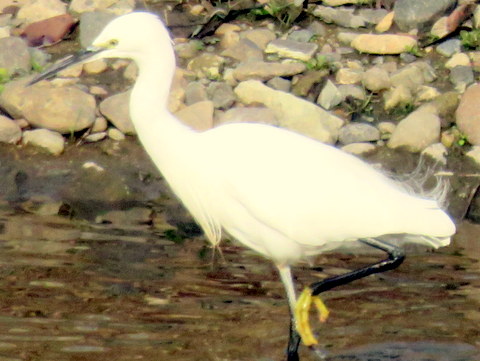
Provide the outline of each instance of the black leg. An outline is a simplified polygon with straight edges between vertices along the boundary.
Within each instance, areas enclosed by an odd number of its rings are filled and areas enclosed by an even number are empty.
[[[290,329],[289,340],[287,350],[287,361],[299,361],[298,350],[299,344],[301,340],[301,338],[296,329],[294,319],[293,320],[293,315],[291,315]]]
[[[328,278],[310,285],[312,291],[312,295],[316,296],[335,287],[340,286],[376,273],[380,273],[397,268],[405,259],[405,254],[402,250],[386,242],[371,238],[358,240],[368,245],[386,252],[388,254],[388,258],[379,262],[353,271],[342,275]],[[298,349],[300,341],[300,337],[295,328],[293,321],[291,320],[289,341],[287,351],[287,361],[299,361]],[[321,357],[325,357],[324,355],[320,355]]]
[[[388,254],[388,258],[379,262],[353,271],[345,274],[325,279],[319,282],[311,284],[312,294],[314,296],[338,286],[347,284],[351,282],[376,273],[380,273],[397,268],[404,260],[405,256],[404,251],[383,241],[378,240],[371,238],[367,239],[361,239],[359,241],[368,245],[386,252]]]

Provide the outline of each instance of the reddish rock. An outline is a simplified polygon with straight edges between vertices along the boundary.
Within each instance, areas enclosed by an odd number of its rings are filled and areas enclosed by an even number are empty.
[[[21,34],[22,37],[26,38],[30,46],[41,46],[54,44],[62,39],[65,35],[69,33],[73,26],[75,25],[76,21],[72,16],[68,14],[56,16],[40,21],[31,24],[25,27]]]
[[[19,6],[14,5],[10,5],[5,7],[1,10],[2,15],[9,14],[13,16],[17,16],[16,15],[20,8],[19,7]]]

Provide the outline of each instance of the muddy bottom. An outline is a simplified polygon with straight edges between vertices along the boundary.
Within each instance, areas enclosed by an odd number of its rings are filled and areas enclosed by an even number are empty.
[[[117,227],[74,221],[58,216],[37,216],[4,209],[0,213],[0,360],[130,360],[283,360],[288,331],[288,311],[283,288],[271,263],[234,243],[226,242],[221,247],[222,255],[214,254],[201,237],[194,239],[165,239],[148,225]],[[326,293],[323,298],[332,312],[326,324],[320,324],[312,317],[320,348],[328,352],[328,360],[408,360],[441,361],[480,360],[480,226],[463,223],[451,247],[435,252],[415,251],[398,270],[365,279]],[[383,255],[371,253],[366,255],[332,254],[319,256],[312,261],[323,268],[313,270],[306,264],[294,268],[298,288],[325,276],[340,273],[376,260]],[[319,360],[316,353],[302,346],[301,360]]]

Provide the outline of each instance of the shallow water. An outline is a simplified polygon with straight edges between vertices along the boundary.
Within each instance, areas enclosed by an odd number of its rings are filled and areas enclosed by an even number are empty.
[[[216,253],[214,257],[202,238],[172,241],[162,237],[149,225],[116,227],[69,220],[61,216],[43,217],[17,212],[5,208],[0,213],[0,361],[15,360],[282,360],[287,339],[288,311],[282,286],[271,263],[234,243],[225,243],[222,247],[223,258]],[[417,252],[410,255],[400,269],[378,276],[371,277],[326,293],[323,298],[332,312],[326,324],[313,322],[321,347],[329,353],[329,360],[439,360],[443,361],[480,360],[480,226],[463,223],[451,246],[436,252]],[[326,275],[337,274],[377,260],[382,254],[353,255],[330,254],[317,257],[313,262],[324,269],[312,271],[307,264],[294,268],[298,285],[304,285]],[[302,346],[302,360],[317,360],[315,353]]]

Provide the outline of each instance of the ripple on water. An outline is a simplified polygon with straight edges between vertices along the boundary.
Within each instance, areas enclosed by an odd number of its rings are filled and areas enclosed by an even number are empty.
[[[425,342],[397,342],[393,343],[373,344],[356,348],[327,357],[328,361],[388,361],[392,360],[399,361],[480,361],[480,354],[478,349],[471,345],[462,343],[447,343]]]
[[[82,353],[101,352],[106,352],[107,350],[106,348],[99,346],[79,345],[74,345],[72,346],[63,347],[60,351],[71,353]]]
[[[243,248],[228,242],[221,244],[224,261],[212,262],[210,250],[203,239],[184,239],[180,244],[161,238],[155,230],[146,225],[117,228],[111,225],[81,223],[62,218],[12,214],[0,221],[0,267],[0,361],[17,361],[21,351],[22,360],[48,361],[69,359],[104,360],[107,352],[115,355],[115,361],[148,360],[176,361],[217,360],[251,361],[283,359],[288,327],[288,311],[283,288],[271,263]],[[431,253],[411,252],[400,269],[327,292],[323,296],[332,312],[327,324],[312,322],[322,347],[330,352],[328,361],[479,361],[480,283],[480,263],[478,258],[480,227],[464,223],[451,246]],[[383,255],[339,254],[322,255],[311,261],[324,269],[316,272],[305,265],[293,268],[299,288],[317,279],[343,272],[375,261]],[[306,348],[301,347],[302,361],[318,361],[317,357]]]

